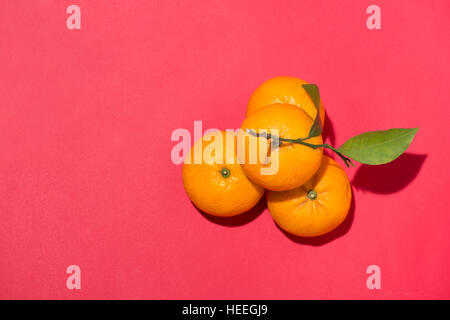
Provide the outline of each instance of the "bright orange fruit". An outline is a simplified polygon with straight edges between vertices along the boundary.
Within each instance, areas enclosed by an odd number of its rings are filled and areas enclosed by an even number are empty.
[[[324,156],[319,170],[307,183],[300,187],[291,190],[280,192],[267,191],[266,197],[268,208],[275,222],[284,230],[292,234],[303,237],[311,237],[323,235],[331,231],[344,221],[350,208],[352,195],[350,184],[346,174],[339,164],[327,156]]]
[[[253,181],[267,189],[277,191],[288,190],[301,186],[311,178],[320,166],[323,152],[322,147],[315,149],[307,146],[289,142],[284,142],[279,146],[271,145],[265,137],[256,137],[245,133],[245,161],[242,152],[238,152],[239,159],[243,162],[242,166],[246,175]],[[244,121],[242,125],[242,130],[251,129],[258,133],[269,133],[283,138],[294,139],[307,137],[313,121],[303,110],[295,106],[286,104],[277,104],[261,108],[250,114]],[[322,137],[318,136],[304,141],[316,145],[322,144]],[[277,168],[276,172],[268,174],[270,168]],[[251,161],[251,155],[257,156],[257,161]],[[259,143],[266,141],[267,145],[260,147]]]
[[[317,113],[317,110],[313,102],[308,94],[302,86],[303,84],[307,84],[307,82],[298,78],[285,76],[280,76],[269,79],[260,85],[253,93],[248,103],[247,110],[247,116],[259,109],[265,106],[275,104],[290,104],[298,106],[306,112],[310,117],[314,119]],[[319,114],[322,124],[324,125],[325,111],[321,100]]]
[[[244,173],[241,165],[237,163],[236,144],[236,135],[231,132],[220,131],[203,136],[199,141],[197,141],[187,155],[183,165],[182,174],[184,187],[187,194],[196,207],[206,213],[217,216],[233,216],[247,211],[257,204],[264,193],[264,189],[248,179]],[[194,152],[200,152],[201,155],[199,164],[195,164],[196,157]]]

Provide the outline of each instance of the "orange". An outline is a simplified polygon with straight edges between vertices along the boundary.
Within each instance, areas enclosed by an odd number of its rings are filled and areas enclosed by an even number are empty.
[[[275,104],[290,104],[298,106],[306,112],[310,117],[314,119],[317,113],[317,110],[313,102],[308,94],[302,86],[302,84],[308,84],[307,82],[298,78],[285,76],[275,77],[268,80],[261,84],[253,93],[248,103],[247,110],[247,116],[259,109],[265,106]],[[319,115],[322,123],[324,125],[325,111],[321,100],[319,111]]]
[[[258,137],[245,133],[245,154],[239,150],[238,155],[245,173],[253,181],[267,189],[277,191],[288,190],[301,186],[311,178],[320,166],[323,153],[322,148],[313,149],[307,146],[289,142],[282,142],[281,146],[271,145],[265,137]],[[248,116],[242,124],[242,130],[251,129],[259,133],[269,133],[283,138],[294,139],[307,137],[313,121],[303,110],[295,106],[286,104],[277,104],[260,108]],[[322,137],[318,136],[304,141],[316,145],[322,144]],[[257,156],[257,161],[251,161],[251,155]],[[259,147],[259,143],[266,142],[267,146]]]
[[[345,220],[351,205],[352,194],[350,184],[346,174],[339,164],[327,156],[323,156],[323,161],[317,173],[304,185],[296,189],[280,192],[267,192],[266,198],[269,210],[275,222],[284,230],[292,234],[303,237],[312,237],[322,235],[333,230]]]
[[[233,216],[247,211],[257,204],[264,193],[264,189],[248,179],[245,175],[241,166],[237,163],[236,144],[236,135],[232,132],[217,131],[217,132],[205,135],[200,140],[196,142],[187,155],[182,170],[182,174],[184,187],[187,194],[196,207],[206,213],[217,216]],[[198,164],[195,164],[195,152],[200,152],[201,155],[210,155],[212,156],[199,158]]]

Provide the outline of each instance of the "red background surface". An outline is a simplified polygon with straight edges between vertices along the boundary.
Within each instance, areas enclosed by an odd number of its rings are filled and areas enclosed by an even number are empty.
[[[0,6],[0,298],[149,298],[262,298],[274,299],[335,298],[450,298],[449,251],[449,113],[449,1],[156,1],[47,1],[3,0]],[[263,203],[243,217],[223,222],[200,214],[185,195],[181,179],[181,167],[171,163],[171,132],[179,127],[193,130],[193,120],[203,120],[203,128],[238,128],[244,118],[246,103],[252,91],[267,78],[282,75],[296,76],[319,85],[327,114],[327,137],[338,146],[357,133],[394,127],[421,127],[407,154],[390,164],[379,167],[360,166],[347,170],[352,181],[355,200],[350,216],[338,230],[317,240],[301,240],[286,236],[276,227]],[[81,30],[66,29],[66,6],[77,3],[81,8]],[[66,267],[73,264],[81,266],[81,290],[66,289]],[[381,7],[382,30],[368,30],[366,8],[373,3]],[[366,288],[366,267],[373,264],[381,267],[381,291]]]

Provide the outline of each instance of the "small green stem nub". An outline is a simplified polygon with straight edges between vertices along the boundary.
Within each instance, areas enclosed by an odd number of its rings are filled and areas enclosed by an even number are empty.
[[[351,160],[351,159],[345,156],[339,151],[335,148],[328,144],[324,144],[316,145],[305,142],[303,141],[312,137],[293,139],[291,139],[278,137],[266,132],[258,133],[250,129],[247,129],[246,132],[256,137],[263,137],[267,139],[273,139],[272,143],[273,142],[275,141],[280,145],[284,142],[295,143],[304,145],[314,149],[321,147],[329,149],[336,153],[344,162],[347,167],[351,166],[348,164],[351,164],[354,168],[354,165]]]
[[[229,177],[231,173],[230,170],[224,167],[225,168],[223,168],[219,171],[224,178],[228,178]]]
[[[316,200],[318,195],[317,196],[317,192],[314,190],[310,190],[307,195],[307,198],[311,200]]]

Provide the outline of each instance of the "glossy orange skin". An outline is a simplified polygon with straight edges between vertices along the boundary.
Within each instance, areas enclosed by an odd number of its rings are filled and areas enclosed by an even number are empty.
[[[339,164],[327,156],[323,156],[323,161],[320,168],[313,178],[304,185],[296,189],[280,192],[267,191],[266,196],[268,208],[274,220],[283,230],[294,235],[302,237],[311,237],[323,235],[333,230],[345,220],[350,209],[352,194],[349,180],[345,172]],[[311,200],[306,196],[311,189],[317,191],[317,199]]]
[[[319,168],[322,160],[323,150],[321,147],[314,149],[303,145],[287,142],[283,142],[281,146],[277,147],[272,147],[270,153],[267,157],[269,163],[265,165],[263,160],[259,156],[257,163],[252,164],[249,160],[249,154],[258,154],[258,150],[252,147],[251,140],[266,139],[262,137],[257,138],[246,133],[246,137],[249,141],[245,145],[245,152],[246,158],[242,166],[246,175],[252,180],[258,184],[269,190],[278,191],[288,190],[301,186],[310,179]],[[264,131],[273,133],[272,129],[279,129],[279,137],[291,139],[304,138],[308,136],[310,128],[312,124],[312,119],[301,109],[293,105],[281,104],[277,104],[258,109],[247,117],[242,124],[242,130],[252,129],[258,132]],[[262,168],[267,168],[278,157],[279,161],[278,170],[275,174],[267,175],[262,174]],[[322,144],[322,136],[307,139],[305,142],[317,145]],[[253,141],[256,146],[259,143]]]
[[[202,154],[209,145],[211,147],[214,140],[206,141],[212,134],[206,135],[200,140],[196,142],[187,155],[182,170],[182,174],[184,187],[187,194],[196,207],[206,213],[217,216],[225,217],[234,216],[247,211],[257,204],[264,193],[264,189],[248,179],[244,173],[241,165],[237,162],[236,145],[236,137],[234,133],[227,133],[223,132],[217,132],[222,141],[223,149],[216,150],[213,154],[217,153],[221,163],[219,163],[213,159],[208,160],[204,157],[199,165],[194,163],[194,149],[201,150]],[[229,170],[229,177],[224,177],[220,171],[225,168]],[[231,147],[226,145],[227,136],[233,143]],[[226,150],[227,146],[231,151],[227,154]],[[191,160],[189,165],[187,159]]]
[[[309,84],[305,81],[294,77],[283,76],[279,77],[276,77],[269,79],[260,85],[253,93],[248,103],[247,110],[247,116],[259,109],[265,106],[275,104],[290,104],[298,106],[306,112],[310,117],[314,119],[317,113],[317,110],[312,100],[302,86],[302,84]],[[319,111],[319,115],[323,126],[325,117],[325,111],[321,100]]]

